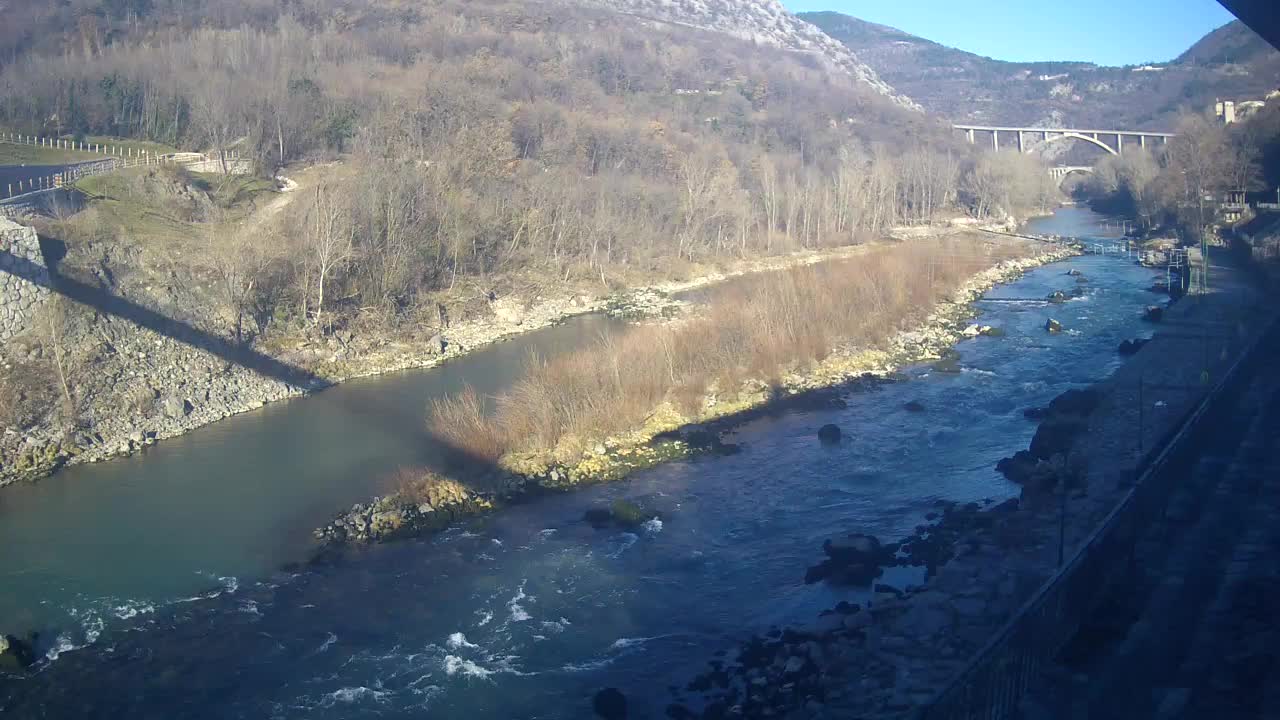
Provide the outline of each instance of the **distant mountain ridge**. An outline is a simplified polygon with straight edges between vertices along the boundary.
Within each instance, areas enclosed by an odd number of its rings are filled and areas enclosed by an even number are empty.
[[[1099,66],[1088,62],[1005,62],[953,48],[892,28],[833,12],[803,13],[799,16],[846,45],[887,82],[920,103],[926,110],[944,115],[956,122],[1167,130],[1181,109],[1204,110],[1218,98],[1237,100],[1259,99],[1280,86],[1280,53],[1237,20],[1212,31],[1176,59],[1166,63],[1120,67]]]
[[[887,82],[848,47],[786,9],[779,0],[578,0],[584,4],[598,6],[645,19],[682,25],[724,33],[741,39],[813,55],[832,67],[848,73],[902,107],[920,111],[922,106]]]

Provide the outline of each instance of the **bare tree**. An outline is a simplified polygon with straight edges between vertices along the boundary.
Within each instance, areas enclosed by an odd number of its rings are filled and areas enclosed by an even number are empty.
[[[337,272],[343,269],[352,258],[354,249],[354,229],[348,207],[338,196],[339,190],[328,183],[322,183],[316,189],[304,222],[303,237],[307,262],[311,271],[305,275],[314,277],[316,297],[313,324],[320,324],[325,308],[326,290],[329,282]]]
[[[1177,124],[1177,135],[1168,142],[1166,153],[1168,173],[1175,188],[1181,179],[1182,198],[1176,206],[1194,209],[1194,236],[1203,240],[1210,217],[1207,204],[1217,192],[1223,190],[1227,182],[1226,159],[1230,151],[1223,129],[1201,115],[1186,115]]]

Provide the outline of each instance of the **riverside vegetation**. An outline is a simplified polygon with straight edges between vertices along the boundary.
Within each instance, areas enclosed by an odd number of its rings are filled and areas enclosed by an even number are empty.
[[[1019,154],[977,155],[951,137],[944,123],[900,105],[866,82],[814,58],[692,27],[647,24],[597,7],[526,2],[439,2],[411,8],[383,0],[355,0],[334,21],[321,3],[291,9],[240,0],[192,6],[106,3],[72,23],[53,6],[7,23],[0,69],[0,124],[22,133],[66,137],[109,135],[253,157],[263,177],[241,181],[153,168],[82,180],[89,207],[36,223],[59,253],[58,272],[243,348],[278,359],[326,381],[437,362],[441,357],[593,307],[628,288],[666,281],[694,281],[767,258],[848,248],[895,227],[967,216],[995,220],[1050,206],[1056,195],[1041,165]],[[36,477],[63,463],[104,458],[309,388],[236,367],[206,351],[72,302],[62,302],[22,339],[0,350],[6,395],[0,478]],[[282,165],[300,188],[283,194],[269,178]]]
[[[404,468],[398,474],[399,491],[356,506],[316,532],[327,543],[392,539],[438,529],[454,520],[533,493],[620,478],[633,471],[699,451],[733,451],[718,438],[730,426],[714,421],[746,417],[755,409],[815,390],[884,378],[906,363],[943,359],[956,340],[977,334],[966,327],[974,312],[969,303],[995,284],[1013,279],[1027,269],[1074,253],[1066,247],[1047,251],[1026,242],[984,244],[969,238],[949,238],[870,248],[860,257],[777,273],[722,289],[700,314],[673,322],[635,327],[548,363],[532,357],[525,374],[509,391],[492,400],[465,389],[455,397],[434,401],[430,425],[457,448],[449,478],[435,470]]]

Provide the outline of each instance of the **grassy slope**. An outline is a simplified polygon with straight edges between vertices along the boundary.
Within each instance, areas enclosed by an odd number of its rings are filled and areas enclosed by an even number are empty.
[[[140,183],[148,173],[156,172],[155,168],[141,167],[81,179],[75,185],[90,198],[83,223],[92,222],[111,229],[117,236],[143,241],[149,239],[174,240],[190,237],[207,224],[185,219],[161,198],[140,189]],[[265,201],[263,195],[275,193],[274,183],[262,178],[247,176],[225,178],[216,174],[190,173],[192,187],[209,195],[218,206],[226,209],[230,221],[242,219]],[[80,222],[76,217],[71,222]]]
[[[51,165],[98,160],[108,157],[102,153],[41,147],[0,141],[0,165],[26,164],[31,165]],[[85,138],[85,142],[106,145],[121,149],[120,155],[138,154],[144,151],[153,154],[163,154],[175,152],[176,148],[164,144],[102,136],[90,136]]]
[[[57,165],[102,159],[101,155],[85,152],[46,148],[5,142],[0,142],[0,165]]]

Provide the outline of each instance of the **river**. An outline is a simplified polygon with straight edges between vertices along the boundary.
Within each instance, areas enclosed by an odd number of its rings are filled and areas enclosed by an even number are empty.
[[[215,424],[129,459],[70,469],[40,483],[0,491],[0,629],[39,629],[47,660],[29,677],[0,680],[0,709],[19,717],[244,718],[588,718],[591,692],[608,685],[624,689],[640,717],[660,717],[672,686],[700,671],[714,654],[774,625],[809,622],[819,611],[860,592],[803,584],[804,569],[820,559],[822,539],[843,532],[870,532],[890,541],[908,534],[940,500],[999,501],[1018,491],[993,469],[996,460],[1026,446],[1036,427],[1020,411],[1110,374],[1119,364],[1117,343],[1145,331],[1139,318],[1154,273],[1114,257],[1085,256],[1041,268],[989,293],[980,322],[1005,329],[1005,337],[981,337],[959,344],[961,373],[910,368],[909,380],[850,396],[847,409],[798,412],[751,421],[733,433],[741,454],[668,463],[620,482],[545,497],[425,538],[362,549],[317,567],[286,566],[306,556],[310,530],[340,508],[373,494],[390,469],[423,459],[419,433],[427,399],[470,382],[486,393],[505,386],[530,350],[549,354],[575,347],[611,322],[595,315],[503,343],[439,368],[355,382]],[[581,514],[619,497],[661,509],[664,519],[634,533],[592,529]],[[1099,238],[1107,235],[1089,210],[1068,208],[1032,224],[1033,231]],[[1085,296],[1062,305],[999,298],[1038,298],[1076,285],[1070,267],[1088,277]],[[819,446],[814,432],[831,421],[850,435],[837,447]],[[1069,331],[1049,336],[1042,327],[1051,316]],[[908,400],[924,404],[923,414],[905,411]]]

